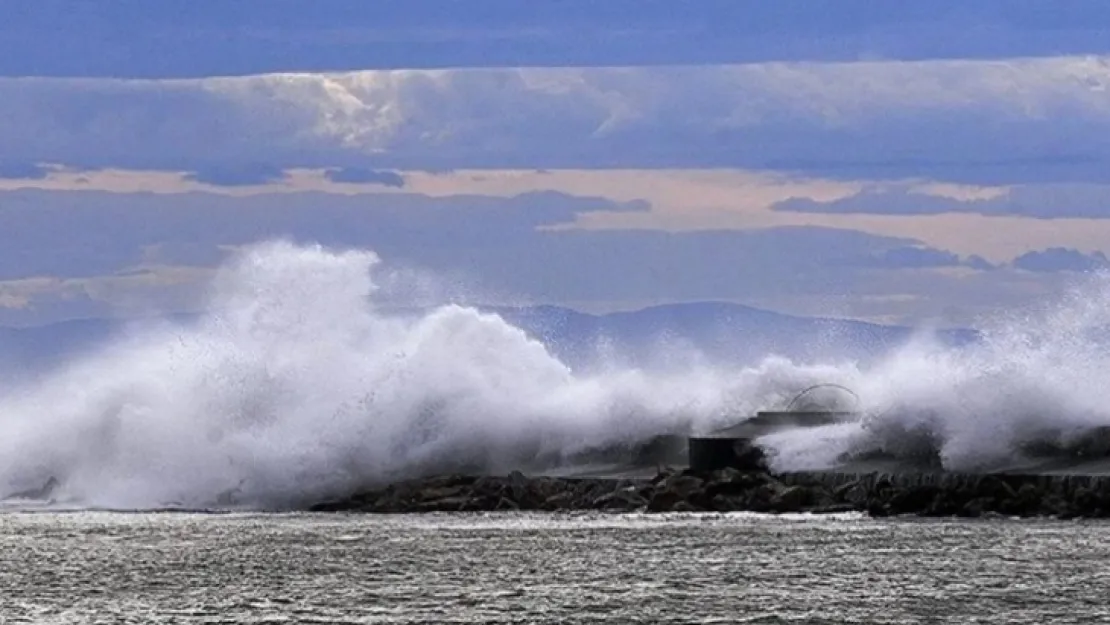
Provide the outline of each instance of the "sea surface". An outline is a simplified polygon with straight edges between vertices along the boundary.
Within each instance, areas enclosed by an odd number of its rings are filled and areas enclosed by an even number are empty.
[[[520,514],[397,516],[68,512],[0,513],[0,623],[624,623],[1085,623],[1110,620],[1110,523],[996,520],[873,520],[857,516],[667,515],[540,515]]]

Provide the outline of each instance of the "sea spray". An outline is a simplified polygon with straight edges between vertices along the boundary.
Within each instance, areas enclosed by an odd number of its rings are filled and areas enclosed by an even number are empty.
[[[504,471],[539,462],[557,462],[585,449],[640,439],[664,431],[706,431],[738,421],[760,409],[781,408],[799,391],[820,381],[847,385],[862,399],[859,421],[811,429],[784,431],[762,438],[775,470],[827,468],[848,457],[879,452],[898,458],[929,456],[951,470],[991,469],[1015,460],[1034,442],[1065,445],[1098,426],[1110,426],[1110,395],[1105,384],[1110,368],[1110,280],[1092,275],[1083,288],[1036,314],[1014,313],[985,321],[980,341],[957,349],[922,335],[864,369],[852,363],[798,364],[772,355],[749,367],[715,365],[699,358],[676,358],[674,367],[635,368],[617,358],[577,370],[556,359],[544,344],[496,316],[453,304],[409,316],[387,315],[377,308],[374,277],[382,270],[374,253],[271,242],[243,248],[215,273],[202,315],[193,321],[146,324],[36,380],[11,383],[0,393],[0,489],[6,492],[39,486],[52,476],[61,481],[57,497],[90,506],[133,507],[246,505],[276,508],[319,500],[361,486],[443,471],[476,470]]]
[[[958,350],[921,337],[894,351],[855,379],[855,391],[865,400],[859,422],[801,431],[778,432],[760,441],[771,449],[774,468],[781,470],[825,468],[848,458],[877,453],[898,459],[931,459],[939,466],[956,471],[981,471],[1005,468],[1023,460],[1033,443],[1063,449],[1089,435],[1096,428],[1110,426],[1110,332],[1110,275],[1092,274],[1064,297],[1035,311],[1014,311],[983,320],[981,340]]]
[[[316,500],[363,485],[446,470],[506,470],[538,460],[555,461],[581,450],[682,428],[703,431],[742,419],[756,409],[778,406],[796,391],[818,381],[860,384],[860,373],[849,365],[802,367],[776,357],[750,368],[717,368],[704,363],[669,372],[600,364],[581,374],[552,356],[543,344],[495,316],[452,304],[412,317],[385,316],[375,306],[374,277],[379,259],[370,251],[336,251],[278,241],[243,248],[215,273],[203,313],[196,321],[147,325],[34,381],[6,388],[0,396],[0,488],[21,489],[55,476],[62,483],[58,496],[88,505],[117,507],[214,506],[228,502],[276,508]]]

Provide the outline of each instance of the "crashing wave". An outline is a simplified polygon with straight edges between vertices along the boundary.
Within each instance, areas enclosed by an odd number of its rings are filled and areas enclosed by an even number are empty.
[[[1110,424],[1103,372],[1110,370],[1110,354],[1098,329],[1110,322],[1110,288],[1101,282],[1037,319],[998,320],[977,344],[954,349],[922,336],[865,370],[853,363],[799,364],[772,356],[751,367],[701,365],[669,370],[599,364],[582,373],[555,358],[545,345],[496,316],[453,304],[412,316],[385,315],[377,306],[373,278],[380,264],[374,253],[269,242],[243,249],[217,271],[200,319],[136,327],[125,337],[34,380],[0,389],[0,493],[32,488],[56,477],[56,497],[102,506],[130,508],[252,506],[277,507],[313,501],[363,485],[446,471],[497,471],[570,462],[667,432],[703,432],[734,423],[759,410],[781,406],[800,390],[822,381],[844,385],[860,393],[862,419],[818,428],[778,432],[763,439],[777,470],[833,466],[847,455],[885,454],[931,462],[950,469],[981,467],[1034,450],[1043,442],[1069,448],[1086,433]]]

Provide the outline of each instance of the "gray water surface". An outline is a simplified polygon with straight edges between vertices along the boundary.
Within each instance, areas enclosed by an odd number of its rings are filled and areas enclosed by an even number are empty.
[[[1110,524],[1051,521],[947,521],[873,520],[852,516],[831,517],[736,515],[434,515],[416,516],[131,514],[81,513],[0,513],[0,623],[277,623],[511,623],[526,622],[987,623],[1075,623],[1110,620]]]

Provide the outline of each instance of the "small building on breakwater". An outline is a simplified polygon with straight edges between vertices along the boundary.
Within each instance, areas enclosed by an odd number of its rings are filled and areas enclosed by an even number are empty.
[[[707,472],[728,468],[749,470],[765,468],[765,453],[758,443],[761,438],[781,432],[818,428],[856,422],[866,417],[858,398],[850,389],[834,384],[820,384],[805,389],[782,409],[757,412],[754,416],[722,429],[690,436],[672,434],[659,436],[641,445],[623,462],[578,467],[554,474],[596,477],[628,478],[651,477],[662,467]],[[1007,476],[1018,481],[1055,478],[1063,476],[1089,477],[1110,482],[1110,427],[1090,427],[1069,437],[1064,444],[1049,432],[1045,437],[1023,445],[1006,461],[996,461],[978,470],[949,471],[942,466],[935,450],[918,456],[883,453],[877,450],[845,456],[828,468],[784,473],[783,481],[814,481],[835,485],[862,480],[887,479],[898,482],[925,483],[959,480],[962,475],[986,475]],[[820,391],[826,391],[824,399],[813,398]],[[828,390],[840,395],[830,399]]]

